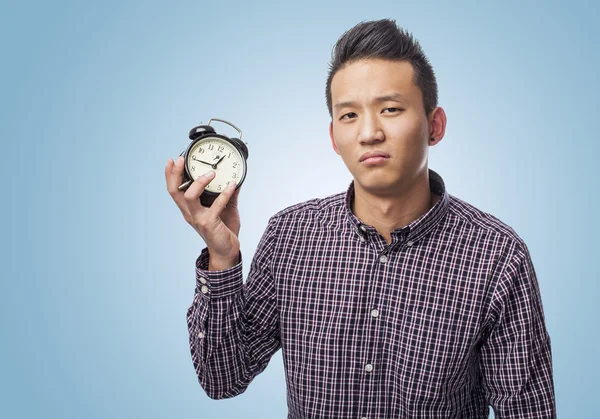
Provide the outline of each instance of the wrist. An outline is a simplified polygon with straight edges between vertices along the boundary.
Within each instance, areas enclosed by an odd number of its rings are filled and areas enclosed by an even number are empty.
[[[213,255],[209,250],[209,257],[208,270],[211,271],[224,270],[232,268],[238,264],[240,260],[239,255],[239,249],[235,255],[223,256],[217,255]]]

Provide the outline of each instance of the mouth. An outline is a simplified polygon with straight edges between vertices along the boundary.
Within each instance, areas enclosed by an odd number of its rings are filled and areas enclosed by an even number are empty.
[[[359,162],[367,164],[377,164],[382,163],[389,159],[390,158],[389,154],[385,153],[381,151],[375,151],[373,152],[369,152],[364,154],[360,157]]]

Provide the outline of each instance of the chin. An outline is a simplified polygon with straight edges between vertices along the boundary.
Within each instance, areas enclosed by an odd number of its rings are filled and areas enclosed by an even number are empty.
[[[356,182],[360,185],[361,188],[367,192],[378,195],[386,195],[392,193],[396,189],[395,186],[398,182],[394,182],[389,179],[383,179],[375,177],[368,179],[360,179],[355,177]]]

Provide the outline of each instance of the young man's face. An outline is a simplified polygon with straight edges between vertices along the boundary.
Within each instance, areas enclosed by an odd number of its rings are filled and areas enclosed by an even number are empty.
[[[428,120],[424,110],[421,90],[414,84],[412,64],[405,62],[396,62],[379,59],[365,59],[350,64],[337,72],[331,81],[332,119],[330,134],[334,150],[341,156],[356,182],[355,187],[379,195],[392,195],[400,187],[405,188],[415,181],[415,176],[425,170],[430,136]],[[374,153],[382,156],[365,159],[365,153]]]

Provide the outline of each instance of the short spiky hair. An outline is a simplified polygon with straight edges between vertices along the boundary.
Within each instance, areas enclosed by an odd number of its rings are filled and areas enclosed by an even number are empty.
[[[425,113],[429,114],[437,105],[438,97],[438,87],[433,69],[428,59],[425,55],[418,41],[409,33],[396,25],[395,20],[387,19],[361,22],[343,34],[338,40],[333,48],[326,88],[326,99],[330,116],[332,116],[331,82],[335,73],[347,65],[361,59],[376,58],[394,61],[408,61],[412,66],[414,71],[415,83],[422,93]]]

